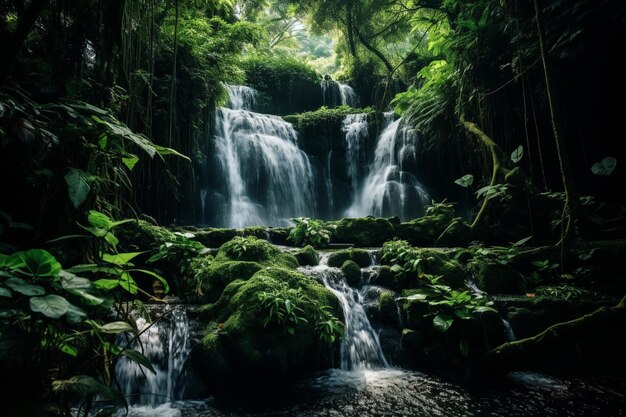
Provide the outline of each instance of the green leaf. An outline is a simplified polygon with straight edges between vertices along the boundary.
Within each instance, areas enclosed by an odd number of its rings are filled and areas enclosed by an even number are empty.
[[[87,180],[88,174],[81,170],[72,168],[65,177],[65,180],[68,187],[68,194],[70,200],[76,209],[81,205],[82,205],[87,198],[91,188]]]
[[[32,297],[30,300],[30,307],[33,312],[38,312],[52,319],[57,319],[64,315],[68,311],[70,304],[66,299],[60,296],[51,294],[43,297]]]
[[[81,322],[88,317],[87,312],[81,308],[70,303],[67,311],[65,317],[68,323],[72,324],[76,324]]]
[[[71,345],[64,343],[60,348],[61,351],[71,356],[75,357],[78,355],[78,351],[77,348]]]
[[[9,298],[12,297],[12,292],[8,289],[0,286],[0,296]]]
[[[117,321],[108,323],[103,325],[99,325],[98,323],[91,321],[88,322],[94,327],[94,329],[102,333],[111,334],[116,334],[124,332],[135,332],[135,330],[131,324],[127,322],[123,321]]]
[[[159,145],[153,144],[155,148],[157,153],[162,157],[168,155],[174,155],[182,158],[187,160],[191,162],[191,159],[188,157],[171,148],[165,147]]]
[[[139,161],[139,157],[138,157],[135,155],[130,155],[127,157],[122,158],[122,162],[125,164],[128,169],[132,171],[132,170],[138,161]]]
[[[129,273],[125,272],[123,272],[120,277],[120,286],[131,294],[135,295],[138,291],[138,287],[135,281]]]
[[[597,175],[606,176],[611,175],[614,171],[616,167],[617,163],[617,159],[613,157],[606,157],[600,161],[594,164],[591,168],[592,172]]]
[[[466,188],[472,185],[474,180],[474,176],[470,174],[467,174],[457,179],[453,182],[458,185],[462,187]]]
[[[149,359],[139,352],[134,350],[125,349],[122,350],[122,354],[132,361],[147,368],[149,370],[154,374],[157,374],[151,363]]]
[[[41,249],[32,249],[21,253],[21,257],[24,263],[27,272],[34,276],[58,276],[62,268],[60,264],[53,255],[46,251]]]
[[[82,375],[78,375],[65,380],[56,380],[52,382],[52,391],[58,394],[73,394],[85,398],[95,396],[99,396],[101,400],[110,400],[121,406],[127,408],[127,404],[123,395],[118,391],[101,383],[91,376]]]
[[[99,288],[107,290],[111,290],[119,286],[120,284],[120,280],[118,279],[101,279],[96,281],[92,284],[98,288]]]
[[[521,160],[524,154],[524,149],[522,145],[521,145],[511,153],[511,161],[516,164]]]
[[[433,324],[436,330],[441,331],[439,332],[445,333],[450,327],[453,323],[455,319],[451,316],[444,314],[437,314],[433,319]]]
[[[5,280],[3,284],[8,287],[14,291],[27,296],[39,296],[45,294],[45,289],[38,285],[33,285],[22,279],[17,277],[12,277]]]
[[[0,267],[8,268],[13,270],[21,268],[25,266],[24,261],[22,257],[23,252],[18,252],[8,255],[0,254]]]
[[[529,241],[533,237],[532,235],[527,237],[526,237],[512,244],[513,247],[519,247],[523,245]]]
[[[104,254],[102,257],[103,261],[117,265],[122,266],[128,264],[131,260],[146,252],[128,252],[130,253],[112,254]]]
[[[60,274],[61,278],[61,283],[62,287],[66,290],[89,289],[94,288],[92,283],[89,279],[85,278],[79,277],[68,271],[62,270]]]
[[[113,223],[111,219],[106,215],[100,212],[94,210],[90,210],[88,216],[88,221],[90,225],[94,227],[103,229],[108,230],[113,227],[112,223]]]

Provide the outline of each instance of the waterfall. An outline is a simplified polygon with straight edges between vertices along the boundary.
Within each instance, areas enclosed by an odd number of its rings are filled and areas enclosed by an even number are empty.
[[[368,319],[362,304],[362,296],[359,291],[350,287],[340,269],[329,267],[327,263],[330,253],[322,253],[320,257],[320,264],[315,267],[308,267],[302,268],[302,272],[319,278],[329,290],[333,292],[341,303],[345,319],[345,328],[341,343],[341,369],[348,370],[387,368],[388,364],[381,347],[378,336]]]
[[[332,148],[328,154],[326,164],[325,181],[325,185],[326,191],[328,198],[328,213],[332,213],[334,209],[334,199],[333,192],[332,175],[331,168],[332,152]]]
[[[388,124],[378,138],[373,161],[369,168],[369,172],[359,192],[355,197],[352,204],[345,214],[349,217],[363,217],[369,215],[380,216],[397,216],[404,220],[416,217],[421,214],[423,207],[429,200],[428,194],[425,189],[413,174],[402,169],[404,162],[415,160],[417,135],[409,126],[402,126],[402,119],[391,122],[392,115],[388,112],[385,119]]]
[[[247,226],[288,224],[291,217],[306,216],[315,217],[314,184],[313,171],[307,155],[299,149],[297,135],[291,124],[276,116],[252,112],[256,102],[256,92],[248,87],[227,85],[230,108],[218,108],[216,112],[215,133],[216,154],[225,188],[223,192],[225,203],[221,210],[220,222],[223,226],[239,228]]]
[[[353,88],[347,84],[338,82],[331,79],[323,79],[320,83],[322,91],[323,105],[329,107],[336,107],[340,105],[347,105],[353,107],[359,106],[359,100]]]
[[[357,193],[364,174],[364,170],[367,164],[367,157],[366,153],[367,149],[367,141],[369,134],[368,130],[369,126],[368,121],[368,115],[365,113],[351,114],[346,116],[342,124],[342,130],[344,134],[346,145],[346,152],[347,174],[351,181],[353,196]]]
[[[137,328],[140,333],[137,343],[130,347],[143,353],[150,361],[157,374],[154,374],[140,365],[124,357],[120,358],[117,363],[115,369],[117,379],[130,404],[142,404],[154,406],[175,400],[182,399],[184,393],[186,376],[185,365],[190,350],[188,321],[184,307],[176,305],[170,313],[161,320],[155,323],[149,323],[142,316],[136,319]],[[126,345],[126,335],[120,335],[118,344],[122,346]]]

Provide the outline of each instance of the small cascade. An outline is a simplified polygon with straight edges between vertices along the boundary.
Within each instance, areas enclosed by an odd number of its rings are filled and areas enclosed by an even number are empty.
[[[184,307],[176,305],[171,312],[161,320],[155,323],[148,323],[142,316],[136,319],[137,328],[140,333],[139,337],[132,348],[143,353],[150,361],[157,374],[155,374],[125,357],[119,358],[115,370],[117,379],[130,404],[150,405],[154,406],[182,398],[184,394],[186,378],[185,364],[190,351],[188,321]],[[126,343],[126,336],[121,335],[118,343],[123,347]]]
[[[334,199],[333,192],[332,173],[331,169],[332,153],[332,148],[328,154],[326,164],[326,169],[324,177],[325,183],[326,193],[328,197],[328,213],[332,213],[334,209]]]
[[[415,159],[417,140],[417,135],[410,127],[402,125],[402,118],[392,122],[392,113],[387,113],[384,120],[389,123],[379,137],[375,150],[374,161],[360,191],[355,197],[351,206],[346,212],[347,217],[364,217],[368,215],[372,215],[380,217],[397,216],[404,220],[418,216],[429,201],[428,193],[413,174],[403,169],[403,163]]]
[[[200,192],[201,210],[201,223],[205,225],[205,212],[206,206],[207,190],[203,188]]]
[[[320,264],[315,267],[305,267],[302,271],[321,280],[327,288],[335,294],[341,303],[345,319],[345,328],[341,343],[341,369],[346,370],[373,369],[387,368],[389,366],[381,347],[379,339],[366,314],[362,304],[362,296],[359,291],[350,287],[347,283],[340,269],[329,267],[327,263],[330,253],[321,253]]]
[[[346,152],[347,174],[351,181],[353,196],[358,192],[364,173],[367,163],[367,141],[369,134],[368,114],[364,113],[350,114],[346,116],[342,124],[342,130],[344,134],[346,146]]]
[[[302,216],[315,217],[314,184],[313,171],[307,155],[299,149],[297,135],[292,125],[278,116],[257,113],[247,110],[254,107],[256,102],[256,92],[249,87],[226,85],[231,108],[218,108],[216,112],[215,135],[216,159],[220,168],[224,188],[220,194],[223,198],[224,204],[220,211],[219,222],[222,226],[238,228],[249,226],[265,225],[272,226],[289,224],[288,218]]]
[[[347,105],[353,107],[359,106],[359,100],[357,95],[353,88],[347,84],[330,79],[323,79],[320,83],[322,91],[323,105],[332,108],[341,105]]]
[[[516,337],[514,333],[511,325],[510,322],[503,317],[501,317],[501,319],[507,338],[508,341],[511,342],[516,340]]]

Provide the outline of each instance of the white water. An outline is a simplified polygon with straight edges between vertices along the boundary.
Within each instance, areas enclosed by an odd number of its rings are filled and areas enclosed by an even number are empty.
[[[363,178],[365,169],[367,164],[367,141],[369,134],[368,118],[366,113],[361,113],[357,114],[350,114],[346,116],[342,124],[342,131],[344,135],[346,146],[346,154],[347,174],[351,181],[352,190],[353,196],[357,193]]]
[[[383,369],[389,366],[382,350],[377,333],[373,329],[362,305],[362,297],[359,291],[349,287],[340,269],[327,266],[330,253],[321,253],[319,266],[303,268],[303,272],[320,278],[326,287],[336,295],[340,302],[344,313],[345,325],[341,343],[341,370]]]
[[[359,104],[359,100],[357,95],[353,88],[347,84],[338,82],[330,79],[323,79],[320,83],[321,89],[322,89],[323,105],[329,107],[336,107],[340,105],[347,105],[353,107],[357,107]]]
[[[156,373],[156,375],[142,366],[124,357],[119,359],[115,367],[116,377],[129,403],[153,407],[176,400],[182,399],[184,392],[186,379],[185,364],[190,351],[188,322],[185,310],[182,306],[176,306],[169,314],[160,321],[153,324],[149,323],[142,317],[136,319],[137,328],[140,333],[139,340],[130,347],[141,352],[149,359]],[[126,345],[125,336],[121,335],[117,343],[122,346]]]
[[[369,168],[369,172],[360,191],[356,194],[352,204],[345,214],[349,217],[363,217],[369,215],[380,216],[397,216],[404,220],[418,216],[422,209],[430,200],[427,191],[412,173],[403,170],[403,161],[416,157],[417,135],[409,126],[402,126],[402,118],[390,123],[391,115],[387,114],[387,126],[378,138],[373,162]]]
[[[332,154],[332,148],[328,154],[326,164],[326,170],[324,178],[325,180],[325,185],[326,191],[328,198],[328,205],[329,213],[332,213],[334,209],[334,202],[332,176],[331,168]]]
[[[221,211],[221,226],[238,228],[248,226],[289,224],[289,218],[301,216],[314,217],[315,211],[313,171],[307,155],[299,149],[297,135],[291,124],[276,116],[256,113],[246,109],[253,109],[256,102],[256,93],[248,87],[240,86],[227,86],[231,108],[218,108],[216,112],[215,133],[216,158],[219,162],[224,185],[225,203]]]

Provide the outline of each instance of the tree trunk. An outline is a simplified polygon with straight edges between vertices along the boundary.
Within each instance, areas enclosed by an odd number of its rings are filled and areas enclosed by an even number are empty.
[[[175,0],[175,22],[174,33],[173,66],[170,90],[169,116],[168,139],[168,146],[173,147],[173,136],[175,117],[176,86],[177,72],[177,60],[178,38],[179,9],[179,1]]]
[[[580,212],[580,202],[575,187],[573,176],[570,165],[561,123],[557,100],[553,87],[551,73],[550,60],[546,46],[545,31],[543,21],[543,14],[538,0],[533,0],[534,4],[541,57],[543,65],[545,82],[552,125],[564,188],[566,198],[564,210],[567,216],[567,221],[563,235],[563,241],[569,240],[575,236],[574,222],[577,220]]]
[[[379,58],[386,68],[388,72],[388,74],[392,74],[394,70],[393,66],[391,64],[381,52],[368,42],[362,34],[357,30],[357,35],[360,42],[366,48],[376,55]]]
[[[352,56],[356,58],[357,56],[356,48],[355,44],[354,35],[353,6],[352,0],[347,0],[346,5],[346,20],[348,43],[350,52]]]
[[[49,2],[49,0],[31,0],[23,14],[19,19],[15,31],[4,39],[0,41],[0,49],[3,54],[3,63],[0,67],[0,84],[4,84],[18,56],[22,46],[32,29],[38,17]]]

